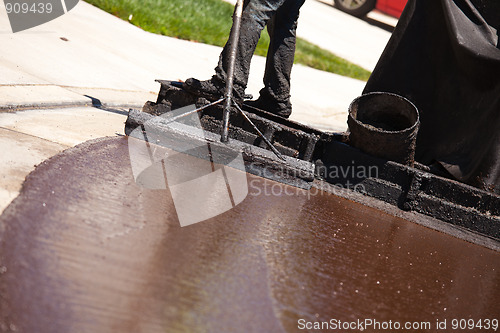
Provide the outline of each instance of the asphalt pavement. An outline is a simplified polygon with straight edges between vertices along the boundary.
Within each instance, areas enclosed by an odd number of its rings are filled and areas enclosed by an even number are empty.
[[[134,332],[160,333],[169,332],[326,332],[330,329],[312,330],[300,325],[301,321],[361,321],[371,318],[380,323],[414,322],[426,332],[446,332],[429,328],[438,320],[451,326],[455,318],[496,318],[500,311],[498,274],[500,263],[496,252],[326,192],[300,189],[248,174],[249,195],[234,208],[208,220],[181,228],[176,210],[179,200],[172,190],[149,189],[136,183],[129,157],[130,142],[125,138],[110,137],[91,141],[59,154],[36,169],[28,178],[22,194],[0,216],[0,247],[0,332],[41,333],[95,332],[101,333]],[[405,332],[418,330],[380,329],[360,327],[368,332]],[[333,332],[350,332],[350,330],[331,327]],[[243,171],[233,170],[232,174],[247,177]],[[165,148],[160,148],[162,154],[173,155]],[[192,210],[208,208],[201,203]],[[280,196],[272,189],[280,188]],[[222,198],[218,192],[211,197]]]
[[[159,85],[154,79],[183,80],[192,76],[204,79],[211,77],[221,48],[148,33],[80,0],[78,5],[67,14],[44,25],[16,34],[12,34],[4,7],[0,9],[0,148],[4,152],[0,156],[0,212],[18,195],[25,177],[41,162],[74,145],[96,137],[122,135],[127,108],[140,108],[147,100],[155,100]],[[328,3],[310,0],[303,7],[298,32],[300,36],[368,69],[372,69],[390,36],[391,19],[385,18],[360,20],[338,11]],[[349,103],[362,92],[365,82],[313,69],[297,64],[292,73],[292,100],[294,108],[292,119],[323,130],[342,131],[346,129],[346,114]],[[263,57],[254,57],[247,91],[255,95],[260,91],[265,62]]]

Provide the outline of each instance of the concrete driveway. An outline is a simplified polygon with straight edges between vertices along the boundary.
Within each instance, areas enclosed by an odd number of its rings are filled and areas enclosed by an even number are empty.
[[[334,8],[332,0],[307,0],[302,8],[297,31],[298,36],[303,38],[317,45],[368,70],[373,71],[391,35],[393,29],[397,23],[397,19],[384,14],[376,10],[369,13],[367,17],[362,19],[351,16]]]

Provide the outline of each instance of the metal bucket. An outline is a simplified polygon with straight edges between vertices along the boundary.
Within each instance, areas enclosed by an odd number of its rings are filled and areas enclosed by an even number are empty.
[[[366,153],[403,164],[413,166],[417,135],[420,123],[418,110],[414,104],[404,97],[395,94],[383,92],[373,92],[361,96],[355,99],[349,107],[348,123],[349,129],[349,138],[350,144]]]

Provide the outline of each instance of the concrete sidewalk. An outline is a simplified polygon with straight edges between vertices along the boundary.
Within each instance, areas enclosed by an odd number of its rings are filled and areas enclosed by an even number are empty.
[[[159,86],[154,79],[184,79],[193,76],[203,79],[211,77],[221,49],[217,47],[151,34],[100,10],[84,2],[80,2],[71,12],[49,23],[24,32],[12,34],[5,11],[0,10],[0,41],[2,48],[0,55],[0,149],[4,152],[0,157],[0,212],[18,194],[25,177],[37,164],[67,148],[92,138],[122,134],[128,107],[140,108],[148,100],[155,100]],[[350,102],[361,93],[365,83],[360,81],[298,65],[293,69],[292,86],[292,100],[294,107],[292,119],[324,130],[341,131],[346,130],[346,111]],[[260,88],[266,59],[254,56],[247,92],[257,95]],[[95,105],[104,105],[96,109]]]
[[[42,26],[17,34],[8,33],[10,29],[5,12],[0,12],[0,26],[2,49],[0,56],[0,108],[24,108],[33,106],[78,105],[92,104],[92,97],[107,105],[132,105],[141,106],[149,99],[153,99],[159,87],[154,79],[185,79],[192,76],[204,79],[212,76],[221,48],[148,33],[130,24],[81,1],[78,6],[66,15]],[[296,65],[292,75],[292,101],[294,105],[293,119],[324,129],[341,130],[345,128],[345,119],[339,115],[344,114],[348,105],[363,89],[364,82]],[[247,91],[255,95],[260,91],[265,61],[263,57],[254,57]]]

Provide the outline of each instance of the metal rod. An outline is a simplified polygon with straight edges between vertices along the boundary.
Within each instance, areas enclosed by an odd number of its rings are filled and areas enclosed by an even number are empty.
[[[187,112],[173,117],[171,118],[166,118],[164,119],[168,121],[167,124],[170,123],[171,123],[179,119],[198,112],[203,110],[207,108],[215,105],[220,103],[226,99],[224,98],[222,98],[218,100],[209,104],[205,105],[201,107]]]
[[[237,0],[233,20],[233,27],[232,32],[230,37],[230,41],[231,45],[229,57],[229,64],[227,72],[227,78],[225,96],[225,101],[223,115],[223,125],[221,137],[221,142],[228,142],[229,138],[229,121],[231,104],[232,100],[232,96],[234,80],[234,73],[235,61],[237,54],[238,45],[240,33],[241,21],[242,14],[243,8],[243,0]]]
[[[283,156],[274,146],[262,133],[257,127],[251,120],[243,111],[239,106],[237,103],[233,103],[238,110],[243,116],[251,125],[258,134],[264,141],[269,147],[281,160],[286,160]]]

